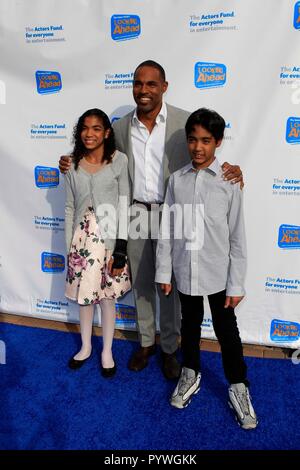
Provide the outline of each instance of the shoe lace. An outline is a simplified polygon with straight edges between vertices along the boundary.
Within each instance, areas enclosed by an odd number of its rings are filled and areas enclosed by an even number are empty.
[[[181,377],[180,378],[179,389],[178,394],[181,396],[183,396],[195,382],[195,378],[189,378],[183,373]]]
[[[248,395],[247,390],[243,391],[236,391],[238,401],[245,415],[250,415],[249,399]]]

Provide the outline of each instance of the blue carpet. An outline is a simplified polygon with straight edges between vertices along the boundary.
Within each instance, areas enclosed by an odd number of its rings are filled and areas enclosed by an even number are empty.
[[[243,431],[236,423],[227,404],[227,387],[223,374],[220,354],[202,352],[202,384],[200,392],[185,410],[174,409],[167,402],[175,384],[164,379],[159,368],[159,356],[151,358],[150,365],[140,373],[130,372],[127,368],[128,358],[138,344],[127,341],[114,340],[114,354],[118,367],[117,375],[112,379],[102,379],[99,370],[99,353],[101,345],[101,338],[94,337],[93,357],[79,370],[71,372],[66,365],[69,358],[79,346],[79,335],[49,330],[17,326],[1,323],[0,328],[0,339],[6,342],[7,365],[0,365],[1,378],[0,449],[56,449],[155,450],[298,449],[300,442],[299,412],[300,408],[300,365],[294,365],[288,360],[247,358],[253,401],[260,421],[257,430]]]

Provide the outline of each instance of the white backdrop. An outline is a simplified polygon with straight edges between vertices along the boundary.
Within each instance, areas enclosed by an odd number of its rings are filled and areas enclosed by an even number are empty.
[[[296,348],[300,346],[299,302],[300,298],[300,218],[299,203],[300,187],[299,154],[300,132],[300,2],[283,0],[142,0],[0,0],[0,56],[1,182],[0,311],[42,318],[73,322],[78,320],[78,307],[64,298],[65,260],[64,229],[64,195],[63,180],[57,171],[59,155],[70,151],[72,129],[79,116],[86,110],[93,107],[103,108],[113,120],[120,117],[133,107],[131,79],[136,65],[145,59],[154,59],[164,66],[170,84],[165,101],[191,111],[202,106],[211,107],[224,116],[227,124],[226,137],[217,155],[219,160],[240,164],[245,177],[245,208],[249,259],[246,288],[247,296],[237,311],[242,340],[246,342]],[[130,293],[119,307],[118,328],[135,328],[133,299]],[[207,310],[203,331],[205,337],[213,337],[210,315]]]

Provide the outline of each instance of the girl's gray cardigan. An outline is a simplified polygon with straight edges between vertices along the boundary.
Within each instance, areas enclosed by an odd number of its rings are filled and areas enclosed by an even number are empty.
[[[73,162],[70,169],[65,176],[66,203],[65,205],[65,233],[67,252],[69,252],[74,232],[82,219],[85,212],[89,206],[93,206],[100,229],[103,240],[104,240],[106,249],[113,250],[115,246],[115,240],[119,238],[128,240],[128,212],[130,197],[130,185],[129,180],[127,156],[123,153],[116,151],[113,158],[112,162],[104,167],[95,174],[89,174],[79,166],[77,170],[74,169]]]

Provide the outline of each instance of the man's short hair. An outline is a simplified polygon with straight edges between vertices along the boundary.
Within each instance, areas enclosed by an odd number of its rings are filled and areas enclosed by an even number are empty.
[[[147,67],[151,67],[157,69],[160,73],[161,77],[163,81],[166,81],[166,76],[164,68],[158,63],[152,60],[148,60],[144,61],[137,66],[134,72],[134,79],[136,74],[136,73],[139,68],[147,66]]]

